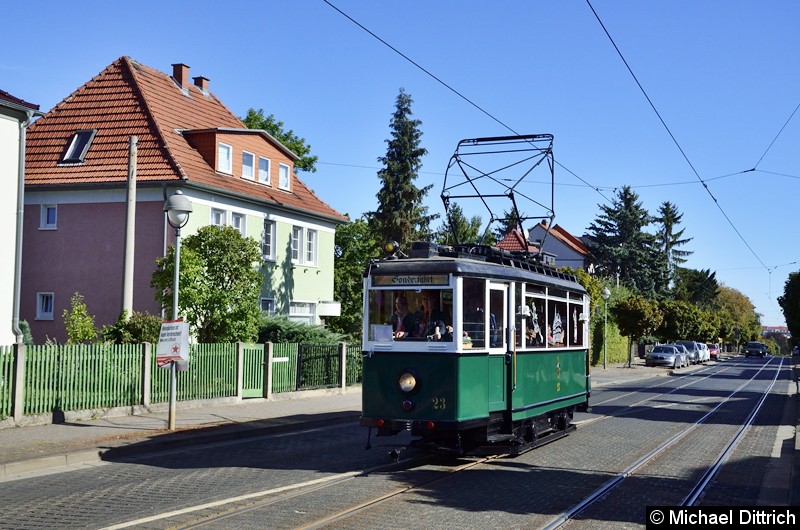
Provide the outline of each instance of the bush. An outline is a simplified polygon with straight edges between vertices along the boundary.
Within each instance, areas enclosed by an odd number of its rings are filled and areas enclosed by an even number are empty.
[[[333,344],[344,341],[344,336],[340,334],[333,332],[321,326],[315,326],[291,321],[287,318],[282,316],[269,317],[265,316],[262,321],[258,337],[258,343],[264,343],[268,342],[279,343]]]
[[[141,343],[150,343],[155,344],[158,342],[162,320],[160,316],[150,314],[146,312],[133,311],[129,319],[127,316],[127,311],[123,311],[118,320],[114,325],[103,326],[101,331],[102,341],[111,342],[118,344]]]
[[[19,328],[23,335],[23,343],[27,346],[32,346],[34,342],[33,339],[29,323],[25,320],[21,320],[19,323]]]

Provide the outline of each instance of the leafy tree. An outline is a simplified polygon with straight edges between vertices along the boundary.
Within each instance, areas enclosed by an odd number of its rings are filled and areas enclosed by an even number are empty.
[[[287,131],[284,130],[284,122],[278,120],[271,114],[265,117],[263,109],[254,110],[250,108],[246,116],[240,120],[249,128],[252,129],[264,130],[280,142],[299,157],[299,160],[295,162],[294,167],[299,170],[310,172],[316,172],[315,164],[319,157],[310,155],[311,150],[311,146],[306,143],[305,139],[297,136],[291,129]]]
[[[664,292],[668,286],[662,283],[666,275],[666,261],[658,250],[655,236],[644,231],[645,227],[652,222],[652,218],[639,201],[638,195],[625,185],[618,193],[611,206],[600,205],[601,213],[590,226],[587,241],[589,248],[600,267],[600,271],[603,275],[611,277],[618,275],[620,281],[626,284],[635,292],[652,297]]]
[[[795,341],[800,341],[800,271],[790,273],[784,285],[784,294],[778,297],[778,302],[783,311],[789,332]]]
[[[94,323],[94,316],[90,316],[82,294],[75,292],[70,300],[71,306],[70,310],[65,309],[62,314],[68,338],[67,344],[79,344],[91,342],[97,339],[98,333]]]
[[[449,206],[448,216],[440,226],[437,232],[437,240],[440,244],[453,245],[457,243],[467,243],[494,244],[495,241],[490,234],[482,233],[482,221],[480,216],[473,216],[469,220],[464,216],[463,211],[460,205],[453,203]]]
[[[660,337],[668,341],[673,342],[677,340],[691,340],[700,339],[703,331],[703,316],[700,310],[695,306],[687,302],[678,300],[663,300],[658,304],[664,318],[658,328],[656,334]]]
[[[739,343],[759,339],[761,332],[760,319],[751,300],[738,290],[720,284],[714,306],[717,311],[721,311],[729,315],[732,327],[729,335],[722,335],[726,342],[733,343]]]
[[[632,356],[631,345],[636,344],[641,337],[653,335],[663,321],[663,314],[659,308],[657,302],[649,300],[637,295],[633,295],[625,299],[617,302],[612,309],[617,324],[622,334],[629,337],[631,344],[628,349],[628,366],[632,364]]]
[[[694,304],[703,310],[714,306],[714,302],[717,296],[719,285],[716,279],[716,273],[709,270],[711,269],[702,270],[688,269],[678,267],[675,272],[675,281],[673,289],[673,298]]]
[[[291,321],[284,316],[263,316],[258,336],[258,342],[289,343],[326,344],[341,342],[344,337],[321,326],[312,326],[307,324]]]
[[[156,344],[159,338],[162,321],[161,317],[144,312],[133,311],[129,318],[127,314],[127,310],[124,310],[115,324],[103,326],[101,332],[101,336],[104,341],[119,344],[130,344],[147,343]]]
[[[429,215],[427,206],[423,206],[423,200],[432,187],[432,184],[420,189],[414,183],[422,166],[421,159],[428,151],[419,145],[422,133],[419,129],[421,122],[413,118],[411,109],[412,97],[401,88],[396,101],[396,108],[390,124],[392,138],[386,141],[388,145],[386,156],[377,159],[384,167],[377,172],[382,185],[377,195],[378,207],[376,211],[367,213],[369,226],[381,243],[389,241],[397,241],[401,248],[406,248],[412,240],[431,240],[430,222],[438,218],[438,214]]]
[[[255,340],[261,319],[259,300],[263,279],[258,269],[262,257],[259,242],[252,238],[244,238],[240,232],[229,226],[221,227],[209,225],[203,227],[196,233],[185,238],[181,247],[179,289],[179,312],[189,324],[198,341],[207,343],[244,341],[249,342]],[[170,246],[166,256],[156,261],[157,268],[151,279],[151,286],[156,290],[156,299],[171,318],[173,300],[174,246]]]
[[[659,215],[653,219],[659,226],[657,236],[657,244],[666,259],[667,267],[666,272],[667,276],[666,281],[666,285],[672,285],[673,277],[676,268],[686,262],[686,258],[693,253],[692,252],[679,249],[693,239],[691,238],[683,238],[685,229],[677,230],[677,226],[680,224],[683,214],[678,212],[677,206],[666,200],[659,209]]]
[[[335,234],[334,255],[334,291],[336,299],[341,302],[341,316],[326,319],[326,325],[330,330],[348,336],[353,340],[361,335],[363,315],[362,299],[363,295],[363,274],[371,259],[377,255],[380,244],[371,231],[364,217],[338,227]]]

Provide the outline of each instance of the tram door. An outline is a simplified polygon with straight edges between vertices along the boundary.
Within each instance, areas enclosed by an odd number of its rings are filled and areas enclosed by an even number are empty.
[[[489,400],[490,410],[506,409],[508,372],[510,368],[506,361],[507,319],[507,306],[508,286],[504,284],[489,283],[489,332],[488,336],[489,342]]]

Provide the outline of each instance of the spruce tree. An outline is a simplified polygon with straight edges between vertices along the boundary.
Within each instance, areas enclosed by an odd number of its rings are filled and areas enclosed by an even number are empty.
[[[639,200],[639,196],[628,186],[624,186],[618,193],[611,206],[599,205],[601,213],[589,227],[588,245],[603,274],[612,278],[616,278],[634,291],[643,295],[655,297],[657,293],[665,292],[667,286],[661,284],[665,275],[663,271],[666,264],[660,257],[655,236],[644,230],[653,220]]]
[[[369,227],[381,243],[395,241],[403,248],[407,248],[412,240],[431,240],[430,222],[440,216],[436,215],[429,215],[427,207],[423,205],[423,200],[433,185],[419,188],[414,184],[422,164],[421,159],[428,151],[419,145],[422,134],[419,128],[421,121],[412,118],[412,97],[401,88],[396,100],[396,108],[390,123],[391,138],[386,141],[388,145],[386,155],[377,159],[384,167],[377,172],[382,185],[376,196],[378,200],[377,210],[367,214]]]
[[[691,238],[683,238],[685,229],[677,230],[677,226],[680,224],[683,214],[679,213],[677,206],[666,200],[659,209],[659,216],[655,217],[654,221],[660,225],[657,236],[659,249],[663,253],[667,268],[667,281],[668,285],[674,285],[676,270],[680,266],[687,261],[687,257],[691,255],[692,251],[687,251],[679,249],[693,239]]]

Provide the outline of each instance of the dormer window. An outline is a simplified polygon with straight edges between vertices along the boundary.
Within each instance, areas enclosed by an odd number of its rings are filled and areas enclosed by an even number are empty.
[[[97,131],[96,129],[87,129],[83,130],[79,130],[73,135],[62,159],[60,163],[72,164],[73,163],[83,163],[86,155],[94,137]]]
[[[224,173],[232,174],[232,154],[233,150],[232,146],[219,142],[218,147],[218,155],[217,170]]]
[[[285,190],[290,191],[290,170],[289,166],[284,164],[279,164],[279,188]]]

